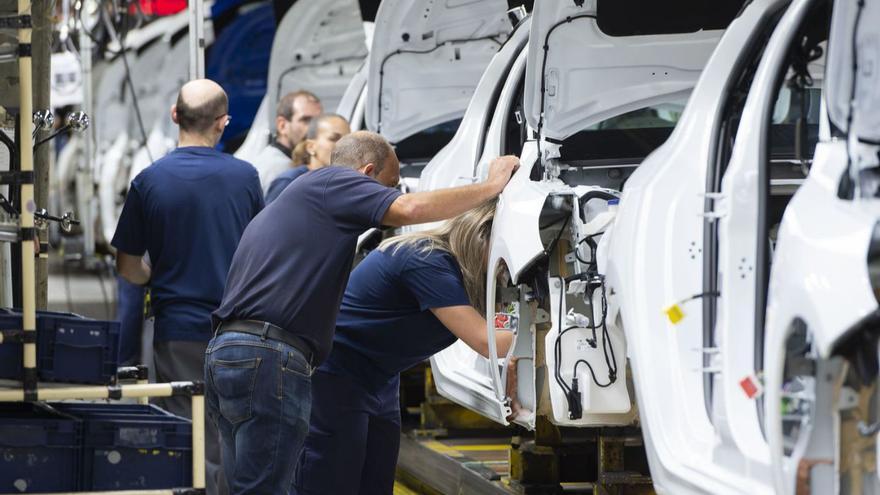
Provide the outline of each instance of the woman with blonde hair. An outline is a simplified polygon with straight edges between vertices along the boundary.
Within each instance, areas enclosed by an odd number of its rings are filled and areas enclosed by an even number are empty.
[[[362,261],[352,273],[341,304],[332,351],[328,359],[312,376],[312,405],[310,429],[297,473],[294,494],[392,494],[400,437],[399,385],[400,373],[452,344],[459,339],[484,356],[489,354],[487,323],[485,319],[487,255],[495,204],[494,200],[461,215],[432,230],[402,235],[385,241]],[[506,355],[513,335],[505,331],[496,335],[496,349],[500,357]]]

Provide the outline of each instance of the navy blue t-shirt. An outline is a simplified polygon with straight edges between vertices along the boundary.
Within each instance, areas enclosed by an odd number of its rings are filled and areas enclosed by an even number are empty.
[[[264,206],[257,170],[248,163],[208,147],[182,147],[174,150],[141,172],[132,182],[111,244],[120,251],[137,257],[149,252],[152,271],[150,283],[152,306],[156,314],[155,335],[156,340],[208,341],[211,336],[210,314],[220,303],[229,266],[241,236],[249,222]]]
[[[429,309],[455,306],[470,305],[458,263],[448,252],[436,249],[424,250],[425,243],[371,252],[354,270],[345,292],[337,321],[337,327],[331,354],[323,368],[329,371],[344,371],[369,387],[379,387],[405,370],[454,343],[457,339],[434,315]]]
[[[247,226],[232,262],[222,303],[213,316],[220,321],[243,320],[267,321],[307,340],[312,346],[316,365],[325,359],[330,350],[337,314],[344,289],[350,274],[358,236],[370,227],[379,227],[387,210],[400,193],[355,170],[346,167],[330,166],[310,172],[293,182]]]
[[[302,165],[291,169],[286,170],[277,176],[271,183],[265,196],[266,204],[272,203],[291,182],[309,171],[307,166]]]

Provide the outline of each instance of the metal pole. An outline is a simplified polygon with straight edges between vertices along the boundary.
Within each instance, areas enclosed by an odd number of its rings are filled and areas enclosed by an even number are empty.
[[[41,387],[37,392],[37,397],[32,400],[44,401],[77,399],[106,399],[150,397],[169,397],[174,395],[175,385],[186,385],[186,381],[178,383],[146,384],[137,384],[117,386],[65,386],[54,388]],[[24,389],[6,389],[0,391],[0,402],[20,402],[24,400]]]
[[[204,395],[198,395],[194,394],[191,398],[192,402],[191,406],[192,412],[192,465],[193,469],[192,478],[193,488],[198,489],[205,489],[205,414]]]
[[[205,71],[204,50],[205,46],[204,31],[204,0],[189,0],[188,4],[189,14],[189,35],[190,55],[189,76],[190,80],[197,79],[201,79],[205,77]]]
[[[51,19],[56,0],[32,0],[30,8],[33,21],[32,38],[32,106],[38,109],[51,109],[50,94],[51,66],[51,44],[53,28]],[[38,207],[48,208],[50,155],[53,151],[53,146],[40,146],[33,152],[34,186],[34,201]],[[48,262],[49,258],[48,239],[48,230],[37,231],[35,241],[40,243],[40,252],[35,264],[35,308],[40,309],[48,309]]]
[[[32,96],[32,70],[31,43],[32,29],[28,23],[18,30],[19,50],[19,78],[20,102],[18,139],[20,144],[20,157],[21,173],[26,174],[30,173],[30,180],[23,181],[20,187],[20,226],[22,230],[21,253],[21,265],[23,330],[26,336],[23,349],[24,389],[31,393],[36,387],[37,376],[36,363],[36,308],[34,243],[36,235],[33,212],[35,212],[33,174],[33,141],[31,132],[33,107]],[[30,15],[30,0],[18,0],[18,16]]]
[[[164,490],[129,490],[109,491],[87,492],[63,492],[51,493],[33,494],[36,495],[180,495],[192,492],[185,489],[166,489]]]
[[[83,230],[83,260],[90,261],[95,255],[95,235],[93,214],[94,210],[93,205],[96,201],[93,174],[95,135],[96,127],[91,124],[83,135],[83,151],[82,158],[77,165],[76,178],[76,193],[78,216],[83,219],[81,226]],[[92,40],[82,27],[79,32],[80,54],[83,82],[83,110],[90,116],[94,116],[92,74],[92,55],[93,49]]]

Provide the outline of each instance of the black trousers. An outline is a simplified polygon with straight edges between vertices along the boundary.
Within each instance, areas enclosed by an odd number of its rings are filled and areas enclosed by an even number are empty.
[[[344,495],[392,495],[400,440],[399,376],[377,390],[369,390],[344,373],[334,374],[320,368],[312,375],[312,403],[310,427],[296,477],[295,492],[300,495]]]

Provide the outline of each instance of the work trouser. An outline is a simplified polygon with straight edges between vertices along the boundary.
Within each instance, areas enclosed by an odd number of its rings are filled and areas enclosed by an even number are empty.
[[[392,495],[400,437],[399,375],[374,391],[360,384],[344,372],[335,373],[321,368],[312,376],[312,408],[310,428],[298,469],[295,485],[297,495],[373,495]]]
[[[192,341],[154,341],[153,350],[155,374],[157,382],[164,383],[175,381],[204,381],[204,363],[206,342]],[[221,467],[219,436],[215,425],[206,419],[205,424],[206,495],[227,495],[226,484]],[[187,396],[173,396],[153,399],[155,403],[160,407],[176,415],[191,419],[191,398]]]
[[[308,431],[311,397],[311,376],[313,369],[299,350],[282,342],[244,333],[228,332],[216,336],[207,347],[204,373],[206,385],[206,408],[211,421],[217,425],[220,435],[224,470],[231,495],[250,494],[281,495],[290,491],[298,458]]]

